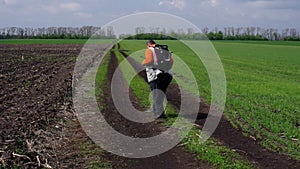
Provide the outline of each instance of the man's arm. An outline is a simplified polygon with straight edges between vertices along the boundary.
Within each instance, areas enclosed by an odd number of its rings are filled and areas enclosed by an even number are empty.
[[[172,54],[170,58],[172,63],[173,64],[174,64],[174,60]]]
[[[151,49],[146,49],[145,56],[146,57],[142,63],[142,65],[146,66],[147,65],[153,64],[153,55]]]

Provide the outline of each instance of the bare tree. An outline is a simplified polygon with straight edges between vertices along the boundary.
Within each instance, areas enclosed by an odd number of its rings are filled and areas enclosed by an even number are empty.
[[[297,30],[295,28],[291,28],[290,31],[290,36],[294,38],[297,37]]]
[[[250,27],[247,27],[243,29],[245,34],[248,35],[250,35],[251,32]]]
[[[167,35],[167,32],[166,28],[163,28],[161,31],[162,36],[163,35]]]
[[[226,26],[224,29],[224,37],[227,37],[228,33],[228,31],[226,30],[228,30]]]
[[[145,27],[137,27],[135,30],[136,35],[137,34],[141,34],[145,33]]]
[[[242,27],[238,27],[237,29],[236,27],[236,33],[234,34],[238,35],[241,35],[241,31],[244,29]],[[233,30],[234,30],[234,29],[233,28]]]
[[[112,38],[114,38],[115,37],[115,33],[113,27],[112,26],[108,26],[106,30],[107,32],[107,37]]]
[[[282,34],[283,38],[290,36],[289,35],[289,28],[284,29],[282,30]]]
[[[218,33],[219,31],[219,30],[216,26],[214,29],[214,33]]]
[[[177,33],[180,35],[186,34],[185,33],[184,29],[180,28],[181,29],[178,29]]]
[[[193,28],[188,28],[187,30],[187,34],[190,35],[194,34],[195,32]]]
[[[209,29],[210,28],[206,27],[202,29],[202,33],[204,34],[208,34],[209,30]]]
[[[233,36],[237,35],[235,33],[235,28],[233,27],[230,28],[231,32],[231,35]]]
[[[261,29],[262,28],[258,27],[256,29],[256,36],[260,35],[261,31],[260,33]]]
[[[250,34],[254,36],[255,35],[256,27],[252,27],[254,26],[250,27]]]

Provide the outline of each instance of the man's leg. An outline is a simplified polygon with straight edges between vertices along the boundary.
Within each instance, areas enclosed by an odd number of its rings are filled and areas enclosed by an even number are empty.
[[[165,97],[164,93],[159,87],[163,81],[160,80],[162,80],[161,77],[157,77],[159,78],[154,81],[150,82],[150,84],[153,100],[153,112],[155,117],[158,118],[162,116],[160,115],[164,115],[164,109],[163,105],[164,97]]]
[[[158,88],[164,92],[165,94],[166,92],[166,91],[168,87],[168,86],[172,80],[172,76],[170,74],[166,73],[162,74],[161,74],[159,83],[157,84],[157,88]]]
[[[165,94],[161,89],[157,88],[159,89],[155,90],[156,96],[155,100],[156,99],[155,103],[156,101],[155,105],[156,103],[156,117],[163,117],[165,116],[164,111],[164,105],[163,105],[165,97]]]
[[[172,76],[166,73],[162,74],[161,74],[158,76],[157,87],[158,90],[156,90],[157,92],[157,100],[156,105],[158,112],[161,117],[165,117],[164,105],[163,105],[165,97],[165,94],[166,90],[172,79]]]
[[[158,80],[153,80],[155,81],[150,82],[150,86],[153,99],[153,103],[152,107],[155,118],[156,117],[160,116],[157,114],[159,114],[158,111],[159,110],[158,105],[159,105],[158,100],[158,94],[159,94],[157,86],[158,86]]]

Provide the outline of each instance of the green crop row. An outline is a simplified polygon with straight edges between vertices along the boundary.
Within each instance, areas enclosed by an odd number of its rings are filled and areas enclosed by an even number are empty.
[[[192,153],[197,154],[197,158],[208,163],[213,165],[219,168],[254,168],[248,161],[232,150],[224,145],[223,145],[216,140],[212,138],[201,144],[201,139],[199,136],[201,132],[198,127],[192,127],[191,131],[187,135],[183,140],[182,143],[186,149]],[[116,55],[121,66],[120,67],[123,73],[125,78],[129,84],[134,94],[138,99],[140,104],[149,108],[150,108],[149,95],[149,87],[147,83],[141,77],[137,76],[130,80],[130,78],[126,78],[128,74],[136,74],[134,70],[128,61],[122,57],[120,53],[116,51]],[[169,126],[180,128],[182,132],[182,125],[176,126],[173,125],[178,113],[175,110],[172,105],[168,104],[166,107],[166,110],[168,118],[164,125]],[[181,118],[183,126],[186,121]],[[144,52],[142,50],[141,54]]]
[[[226,105],[224,113],[233,126],[243,128],[246,135],[249,135],[260,141],[263,146],[272,150],[289,155],[296,159],[300,159],[300,106],[298,103],[300,99],[300,54],[300,47],[298,42],[287,42],[282,43],[276,42],[247,42],[215,41],[213,44],[221,60],[223,65],[227,83],[227,96]],[[179,41],[158,41],[158,43],[164,44],[168,44],[173,54],[180,57],[189,67],[193,72],[196,78],[198,85],[200,96],[209,102],[211,98],[210,80],[206,70],[205,66],[190,48]],[[145,47],[145,41],[122,41],[121,45],[123,49],[128,50],[132,57],[139,61],[143,59],[138,56],[143,54]],[[200,50],[206,49],[202,41],[191,41],[187,43]],[[175,76],[184,76],[180,69],[174,70]]]
[[[299,55],[300,47],[296,45],[296,41],[293,45],[275,45],[257,44],[241,43],[231,44],[216,42],[215,46],[219,53],[223,63],[228,81],[227,85],[228,89],[227,98],[227,108],[225,113],[230,114],[230,120],[237,125],[245,129],[249,126],[252,128],[246,133],[254,135],[257,139],[262,139],[262,145],[270,149],[283,153],[288,154],[297,159],[300,159],[299,139],[300,135],[299,124],[299,117],[300,107],[297,103],[300,98],[300,92],[299,79],[300,73],[299,69],[300,61]],[[232,116],[233,112],[236,112],[237,116]],[[241,124],[237,124],[241,121],[245,122]]]

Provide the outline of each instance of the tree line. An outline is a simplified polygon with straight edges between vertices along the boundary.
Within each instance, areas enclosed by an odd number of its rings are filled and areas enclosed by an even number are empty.
[[[226,27],[222,30],[215,28],[211,30],[207,27],[202,29],[200,33],[191,28],[185,29],[187,30],[181,29],[175,30],[169,29],[167,32],[166,29],[154,28],[150,28],[150,33],[144,33],[146,32],[144,27],[138,27],[135,31],[135,35],[121,35],[122,38],[133,39],[148,39],[152,37],[154,39],[175,39],[198,40],[204,39],[215,40],[272,40],[277,41],[281,40],[290,41],[300,41],[300,33],[294,28],[287,28],[282,30],[281,32],[276,29],[272,28],[250,27]]]
[[[110,26],[104,29],[104,28],[92,26],[84,26],[82,27],[47,27],[37,28],[27,27],[23,28],[19,27],[12,27],[0,28],[0,39],[88,39],[92,37],[93,35],[93,38],[102,38],[111,39],[116,38],[113,28]]]
[[[207,35],[209,39],[213,39],[222,40],[222,39],[227,40],[272,40],[276,41],[280,40],[295,41],[299,41],[300,39],[300,35],[298,31],[294,28],[288,28],[281,30],[281,32],[277,29],[271,28],[251,27],[236,27],[238,28],[232,27],[227,27],[222,31],[217,28],[213,31],[208,32],[208,28],[202,29],[203,33],[207,34]]]
[[[91,38],[108,39],[122,38],[131,39],[175,39],[198,40],[204,39],[217,40],[275,40],[300,41],[300,35],[298,31],[294,28],[287,28],[280,31],[277,29],[272,28],[252,27],[226,27],[222,30],[217,28],[212,29],[206,28],[208,27],[202,29],[200,33],[191,28],[185,29],[180,28],[176,30],[172,29],[160,28],[156,27],[151,28],[139,27],[135,28],[135,33],[131,34],[123,34],[116,36],[113,27],[109,26],[105,28],[98,27],[92,26],[84,26],[82,27],[53,27],[33,28],[27,27],[23,28],[17,27],[12,27],[0,28],[0,39],[23,39],[27,38],[30,39],[34,38],[39,39],[87,39]]]

